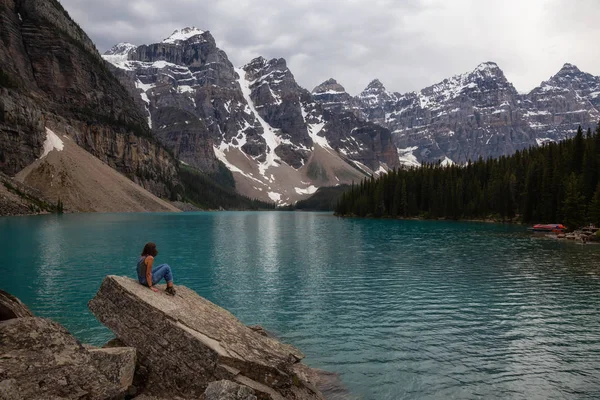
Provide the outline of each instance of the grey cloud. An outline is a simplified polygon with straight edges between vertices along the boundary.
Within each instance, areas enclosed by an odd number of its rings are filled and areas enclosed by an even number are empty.
[[[300,84],[309,89],[333,76],[353,94],[361,91],[373,78],[379,78],[389,90],[403,92],[420,89],[453,75],[471,70],[483,61],[496,61],[519,90],[529,90],[556,72],[564,62],[574,63],[591,73],[600,74],[600,56],[594,50],[594,38],[599,34],[600,4],[595,0],[583,0],[576,2],[568,0],[485,0],[286,0],[62,0],[63,5],[88,33],[102,52],[116,43],[126,41],[138,44],[160,41],[174,30],[187,26],[193,26],[210,31],[235,65],[243,65],[256,56],[285,58]]]

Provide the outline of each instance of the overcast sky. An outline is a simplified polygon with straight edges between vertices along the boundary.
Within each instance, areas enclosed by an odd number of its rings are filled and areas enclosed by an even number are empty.
[[[472,70],[483,61],[496,61],[519,92],[528,91],[558,71],[567,61],[594,75],[600,75],[600,53],[597,42],[600,35],[600,1],[596,0],[60,0],[71,15],[93,39],[101,53],[120,41],[138,44],[155,43],[170,35],[175,29],[192,26],[211,31],[219,47],[225,51],[234,65],[241,66],[257,56],[284,58],[300,84],[310,90],[332,76],[352,94],[358,94],[373,78],[379,78],[389,90],[402,93],[423,88],[453,75]]]

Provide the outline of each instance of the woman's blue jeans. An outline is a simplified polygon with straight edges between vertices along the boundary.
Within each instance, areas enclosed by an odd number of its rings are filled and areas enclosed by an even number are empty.
[[[167,283],[172,282],[173,280],[173,275],[170,266],[167,264],[163,264],[156,267],[152,269],[152,284],[154,285],[160,282],[164,278]],[[143,276],[141,284],[148,285],[145,277]]]

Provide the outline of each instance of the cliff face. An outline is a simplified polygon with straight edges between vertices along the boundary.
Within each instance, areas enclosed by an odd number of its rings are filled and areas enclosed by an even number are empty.
[[[87,36],[68,15],[56,0],[0,0],[0,170],[13,175],[41,156],[45,135],[45,127],[50,124],[56,129],[68,134],[81,147],[159,196],[171,196],[177,183],[176,168],[173,159],[150,134],[145,117],[135,104],[131,96],[110,71]]]
[[[218,48],[211,34],[192,28],[181,31],[177,31],[169,38],[159,43],[139,46],[123,43],[115,46],[105,54],[104,58],[111,63],[113,72],[136,99],[139,109],[143,110],[146,118],[155,135],[184,162],[206,172],[217,171],[218,161],[213,149],[223,135],[226,140],[230,140],[237,135],[239,121],[254,125],[254,120],[244,113],[244,100],[237,84],[237,74],[225,53]],[[249,154],[258,154],[262,145],[256,133],[245,148]]]

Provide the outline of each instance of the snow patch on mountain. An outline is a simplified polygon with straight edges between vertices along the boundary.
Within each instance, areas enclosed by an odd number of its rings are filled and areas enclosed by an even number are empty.
[[[280,145],[281,141],[276,132],[258,113],[251,98],[250,82],[247,81],[246,76],[246,72],[241,67],[235,70],[239,76],[238,82],[241,88],[243,96],[251,111],[254,116],[259,122],[263,129],[263,137],[267,143],[266,161],[259,164],[259,171],[264,177],[267,170],[272,167],[279,167],[281,160],[274,151]]]
[[[536,141],[539,147],[544,146],[542,145],[549,143],[554,142],[556,141],[550,138],[536,138]]]
[[[64,144],[62,140],[58,136],[58,135],[48,128],[46,126],[46,138],[43,145],[43,152],[39,159],[42,159],[47,156],[52,150],[61,151],[64,149]]]
[[[225,152],[227,149],[227,145],[223,146],[223,143],[220,147],[214,146],[213,147],[216,157],[232,172],[238,173],[251,180],[262,185],[266,186],[265,183],[249,174],[248,174],[228,161]]]
[[[398,149],[399,160],[402,165],[408,167],[421,167],[421,163],[419,162],[417,158],[414,154],[414,151],[418,150],[418,147],[415,146],[402,149]]]
[[[301,110],[304,121],[307,125],[308,134],[314,143],[319,145],[324,149],[328,151],[333,149],[329,144],[326,138],[322,136],[319,136],[323,129],[326,124],[322,116],[319,115],[315,123],[310,123],[306,120],[309,115],[305,107],[302,103]]]
[[[129,64],[128,60],[131,53],[137,49],[136,45],[129,43],[119,43],[107,51],[102,56],[102,58],[112,64],[121,69],[130,71],[133,69]]]
[[[374,173],[374,175],[378,177],[384,175],[388,173],[388,169],[387,171],[381,164],[379,168]]]
[[[449,158],[447,157],[446,156],[440,164],[441,166],[446,167],[455,165],[456,163]]]
[[[370,176],[372,172],[367,166],[360,162],[355,160],[351,160],[356,166],[366,174],[369,176]]]
[[[190,27],[180,30],[176,30],[167,38],[162,41],[162,43],[171,44],[177,44],[180,42],[185,41],[197,36],[204,34],[205,32],[201,30],[194,27]]]
[[[112,47],[112,48],[105,52],[105,55],[110,56],[127,56],[133,51],[137,49],[137,46],[133,44],[125,42],[122,42]]]
[[[140,90],[140,95],[142,100],[145,104],[145,108],[148,115],[148,124],[151,129],[152,127],[152,118],[150,110],[150,100],[147,92],[157,86],[153,84],[144,84],[138,79],[135,83],[136,88]]]
[[[297,194],[304,195],[311,195],[317,192],[318,188],[312,185],[311,185],[308,187],[303,189],[301,188],[296,187],[295,190]]]
[[[271,200],[276,203],[279,204],[282,202],[282,196],[280,193],[272,192],[268,192],[268,195]]]

